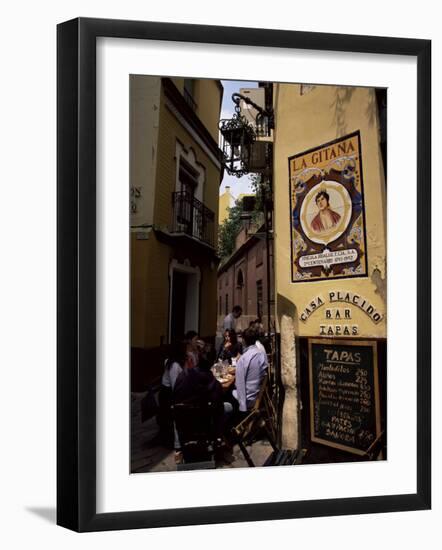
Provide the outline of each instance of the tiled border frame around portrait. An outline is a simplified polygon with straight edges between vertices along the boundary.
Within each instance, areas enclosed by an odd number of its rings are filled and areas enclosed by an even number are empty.
[[[77,531],[90,531],[261,520],[417,510],[429,508],[431,499],[431,448],[430,308],[431,304],[430,285],[430,216],[431,76],[431,42],[426,40],[406,39],[207,26],[92,19],[77,19],[59,25],[58,32],[58,405],[58,480],[58,524]],[[387,54],[414,56],[417,61],[417,185],[420,191],[417,195],[417,422],[417,493],[366,497],[311,500],[104,513],[97,513],[96,414],[96,294],[96,206],[96,42],[98,37],[126,38],[330,51]]]

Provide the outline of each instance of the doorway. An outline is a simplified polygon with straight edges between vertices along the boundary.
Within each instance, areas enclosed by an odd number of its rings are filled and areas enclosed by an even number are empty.
[[[182,339],[187,331],[192,330],[199,331],[199,305],[200,283],[200,271],[198,267],[193,267],[186,263],[180,264],[174,259],[171,264],[169,273],[170,279],[170,295],[169,318],[169,343],[176,342]]]
[[[187,292],[187,274],[175,270],[172,282],[172,301],[170,329],[170,334],[171,342],[176,342],[184,336],[185,332],[186,304]]]

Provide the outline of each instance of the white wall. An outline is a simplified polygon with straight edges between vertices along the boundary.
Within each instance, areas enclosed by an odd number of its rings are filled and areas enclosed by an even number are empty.
[[[371,0],[370,7],[332,3],[325,0],[292,3],[281,0],[253,5],[224,0],[214,9],[213,3],[202,1],[150,3],[135,1],[68,0],[58,3],[40,0],[4,4],[2,15],[1,50],[2,54],[1,117],[1,181],[0,222],[1,226],[0,313],[1,354],[0,369],[2,379],[0,403],[2,424],[1,441],[0,493],[2,526],[0,540],[7,549],[23,548],[29,545],[47,548],[96,548],[97,544],[116,549],[124,545],[219,549],[244,547],[258,549],[272,547],[276,540],[291,547],[351,548],[356,538],[360,550],[371,548],[434,546],[431,541],[440,539],[441,503],[441,400],[436,392],[434,402],[434,487],[438,489],[434,497],[434,511],[426,512],[243,524],[77,535],[55,526],[55,179],[55,99],[56,23],[79,16],[184,22],[206,24],[235,25],[317,31],[433,38],[433,98],[442,98],[441,74],[442,42],[435,2],[424,0],[418,3],[406,0],[400,4]],[[436,180],[441,149],[441,105],[435,101],[433,106],[435,182],[433,204],[441,204],[441,187]],[[440,364],[435,359],[433,387],[441,388]],[[440,287],[434,289],[434,310],[440,303]],[[433,241],[435,251],[441,231],[439,226]],[[434,259],[435,273],[440,273],[440,259]],[[440,322],[435,320],[434,334],[440,334]]]

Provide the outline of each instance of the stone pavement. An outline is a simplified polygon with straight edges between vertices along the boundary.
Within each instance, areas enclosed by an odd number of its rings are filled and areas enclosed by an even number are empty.
[[[174,459],[174,451],[163,446],[159,440],[158,435],[159,430],[155,418],[150,419],[141,424],[141,410],[140,403],[145,394],[143,393],[132,393],[131,404],[131,473],[172,471],[176,471],[176,467]],[[272,451],[270,444],[266,440],[254,442],[252,446],[246,447],[254,463],[258,466],[262,465]],[[235,445],[232,455],[229,460],[222,463],[217,463],[216,468],[249,468],[238,446]]]

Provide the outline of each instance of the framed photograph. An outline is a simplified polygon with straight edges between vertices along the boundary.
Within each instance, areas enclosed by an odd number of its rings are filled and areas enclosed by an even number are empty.
[[[58,25],[58,365],[57,524],[80,532],[430,509],[431,503],[430,211],[431,199],[431,42],[426,40],[81,18]]]

